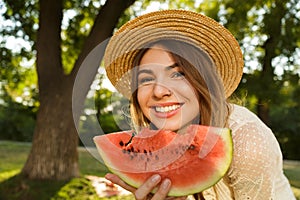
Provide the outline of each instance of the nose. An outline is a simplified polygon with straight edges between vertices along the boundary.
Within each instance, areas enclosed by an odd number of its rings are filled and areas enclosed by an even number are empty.
[[[153,90],[153,95],[155,98],[159,98],[159,99],[164,97],[171,96],[172,94],[172,92],[170,88],[161,84],[157,83],[155,85],[154,83]]]

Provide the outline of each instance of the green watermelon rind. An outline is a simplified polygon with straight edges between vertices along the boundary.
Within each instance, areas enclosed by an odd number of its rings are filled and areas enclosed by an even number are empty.
[[[204,182],[197,185],[193,185],[190,187],[184,188],[184,190],[181,186],[180,188],[172,187],[168,194],[170,196],[184,196],[196,193],[198,193],[205,190],[209,188],[221,180],[227,172],[229,170],[231,162],[232,162],[233,148],[232,134],[230,129],[222,128],[213,128],[212,132],[217,133],[221,136],[220,137],[225,145],[226,148],[225,151],[228,154],[218,161],[217,166],[222,166],[219,171],[217,171],[211,175],[209,180],[207,180]],[[124,181],[128,184],[136,188],[141,187],[139,186],[143,183],[142,182],[138,182],[125,174],[125,173],[117,170],[109,166],[113,166],[113,164],[108,160],[110,160],[105,154],[105,153],[99,145],[95,141],[98,151],[105,162],[105,164],[109,170],[113,173],[117,175]],[[151,176],[150,174],[149,177]]]
[[[227,161],[225,165],[224,163],[220,166],[224,166],[224,168],[220,168],[219,173],[217,173],[213,176],[211,176],[211,181],[207,181],[203,184],[199,184],[199,186],[196,186],[190,189],[185,189],[185,192],[182,192],[182,188],[177,189],[177,188],[172,187],[168,194],[168,196],[184,196],[193,194],[198,193],[205,190],[209,188],[218,182],[222,179],[229,169],[232,161],[233,149],[233,144],[231,130],[229,129],[219,129],[223,131],[221,131],[221,137],[224,142],[226,147],[228,147],[225,152],[228,152],[227,156],[223,158],[225,159],[220,160],[220,162],[225,161]],[[134,180],[127,176],[123,173],[112,168],[110,168],[111,171],[117,175],[123,180],[130,185],[137,188],[141,186],[142,183],[138,183]]]

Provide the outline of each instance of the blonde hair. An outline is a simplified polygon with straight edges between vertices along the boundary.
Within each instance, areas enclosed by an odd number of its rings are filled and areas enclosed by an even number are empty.
[[[197,96],[199,104],[199,111],[200,115],[199,124],[211,126],[225,127],[228,115],[229,115],[229,105],[227,104],[222,81],[218,74],[215,66],[209,55],[201,49],[185,42],[174,40],[159,40],[148,45],[139,51],[133,62],[132,79],[131,84],[132,94],[130,104],[130,111],[134,128],[138,131],[141,127],[150,127],[150,121],[144,116],[137,99],[138,88],[137,81],[137,72],[140,61],[145,53],[155,45],[163,46],[170,54],[174,60],[174,61],[181,69],[185,75],[185,77],[190,83],[193,86]]]

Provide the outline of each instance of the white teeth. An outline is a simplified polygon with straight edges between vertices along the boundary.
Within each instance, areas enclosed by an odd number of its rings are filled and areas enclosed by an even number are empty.
[[[164,113],[173,111],[179,108],[181,106],[179,105],[174,105],[170,106],[160,107],[155,107],[155,111],[158,112]]]

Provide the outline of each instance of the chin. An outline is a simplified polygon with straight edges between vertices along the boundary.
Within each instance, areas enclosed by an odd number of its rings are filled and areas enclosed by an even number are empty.
[[[176,132],[180,129],[182,128],[177,124],[177,125],[167,125],[161,126],[157,126],[156,125],[157,129],[162,130],[167,130],[171,131]]]

